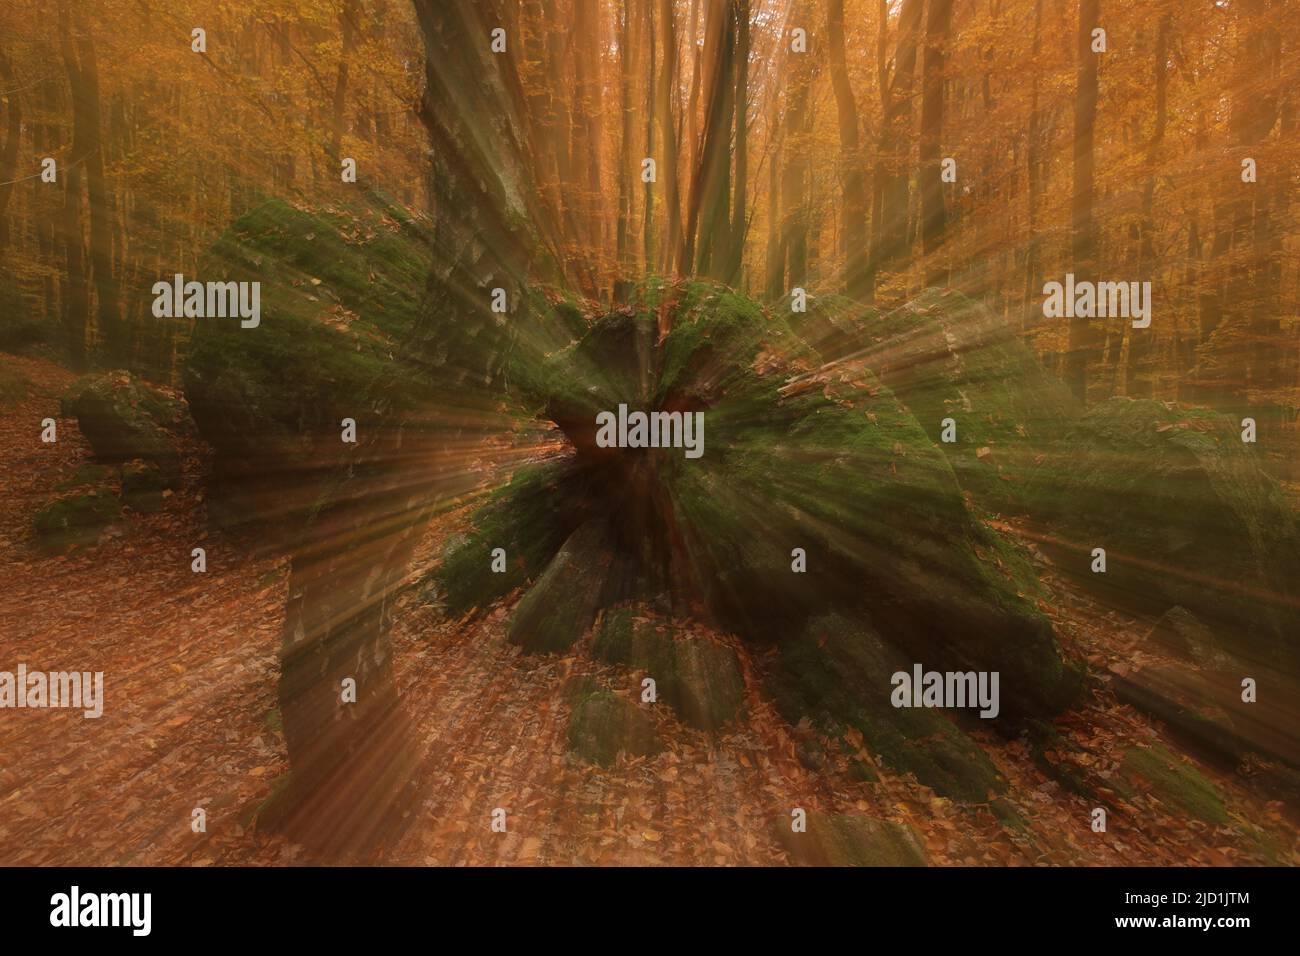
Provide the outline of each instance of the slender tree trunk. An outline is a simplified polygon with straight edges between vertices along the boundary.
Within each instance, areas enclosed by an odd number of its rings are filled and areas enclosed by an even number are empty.
[[[655,138],[656,103],[654,78],[657,63],[656,50],[657,45],[654,18],[653,0],[641,0],[647,46],[647,59],[645,114],[645,135],[646,149],[645,158],[653,159],[655,155]],[[654,226],[654,187],[656,178],[646,177],[644,184],[643,215],[643,264],[646,274],[655,271]]]
[[[73,142],[67,161],[63,163],[60,174],[64,184],[64,203],[61,217],[66,268],[66,286],[61,297],[63,305],[63,322],[67,336],[71,363],[75,370],[84,370],[87,366],[87,339],[90,322],[90,276],[85,254],[85,240],[82,219],[82,184],[86,147],[86,132],[84,120],[79,123],[84,95],[78,95],[81,86],[68,5],[64,1],[59,8],[60,48],[73,93],[74,109]]]
[[[633,194],[631,178],[633,165],[632,142],[634,126],[631,93],[633,62],[631,21],[636,12],[626,3],[618,14],[619,34],[619,89],[620,123],[619,165],[617,174],[618,192],[618,204],[616,230],[617,275],[615,279],[613,297],[616,304],[626,304],[632,271],[630,234],[633,212]]]
[[[868,210],[863,158],[860,152],[860,126],[859,113],[847,69],[843,0],[827,0],[827,41],[832,85],[836,103],[841,154],[840,159],[840,181],[843,199],[842,226],[845,261],[844,288],[849,297],[863,302],[870,297],[867,251]]]
[[[707,92],[705,122],[702,141],[692,177],[683,260],[687,269],[693,261],[695,274],[724,279],[729,260],[730,220],[729,212],[732,120],[734,116],[734,78],[732,67],[735,51],[734,9],[730,0],[709,0],[706,18],[705,54],[703,63],[704,87]]]
[[[882,121],[877,172],[880,182],[880,213],[875,229],[872,272],[893,261],[905,251],[908,244],[908,221],[910,201],[909,174],[913,108],[912,102],[918,41],[924,0],[903,0],[899,18],[899,28],[893,76],[888,83],[882,82]],[[882,15],[887,17],[887,3],[881,3]]]
[[[809,238],[810,216],[808,192],[810,136],[812,125],[810,94],[817,67],[816,53],[810,50],[802,53],[792,51],[787,55],[790,77],[787,85],[783,135],[784,163],[781,186],[782,242],[788,286],[782,294],[793,288],[806,288],[809,277]],[[807,2],[800,2],[791,23],[811,23]]]
[[[677,68],[677,44],[675,32],[673,0],[659,0],[659,15],[662,34],[663,62],[658,79],[658,101],[656,106],[663,140],[663,161],[660,165],[666,208],[666,238],[663,254],[664,268],[676,274],[680,274],[681,213],[680,190],[678,179],[678,147],[674,116],[672,112],[672,94]]]
[[[11,64],[4,51],[0,49],[0,81],[9,92],[4,101],[7,118],[7,128],[0,151],[0,251],[8,245],[10,231],[7,210],[15,185],[18,149],[22,127],[22,111]]]
[[[742,287],[743,254],[747,227],[748,158],[748,109],[749,105],[748,84],[750,52],[750,0],[736,0],[737,42],[735,57],[735,88],[734,101],[735,123],[734,155],[735,169],[730,230],[729,262],[723,279],[736,288]]]
[[[1154,201],[1156,185],[1156,171],[1167,125],[1168,51],[1172,25],[1172,15],[1167,11],[1160,17],[1153,60],[1153,82],[1155,90],[1155,118],[1146,153],[1146,164],[1149,171],[1142,197],[1140,268],[1143,280],[1153,280],[1156,266]],[[1125,393],[1131,397],[1149,397],[1153,391],[1152,372],[1147,367],[1151,354],[1152,329],[1141,330],[1129,328],[1129,345],[1125,374]]]
[[[1076,93],[1074,107],[1073,183],[1071,209],[1072,262],[1076,282],[1094,281],[1097,273],[1094,210],[1094,183],[1095,169],[1094,136],[1098,91],[1098,55],[1092,52],[1092,30],[1100,25],[1100,0],[1080,0],[1076,48]],[[1089,318],[1069,318],[1065,381],[1079,401],[1086,401],[1088,364],[1096,348]]]
[[[1036,302],[1041,286],[1041,240],[1038,233],[1038,214],[1040,205],[1043,179],[1043,167],[1041,157],[1043,150],[1044,123],[1040,101],[1040,72],[1039,59],[1041,51],[1042,13],[1043,0],[1034,0],[1033,62],[1029,68],[1032,76],[1031,105],[1026,145],[1027,197],[1027,227],[1028,237],[1025,262],[1025,281],[1022,299],[1021,335],[1026,336],[1029,332],[1027,317],[1031,312],[1031,303]]]
[[[929,0],[923,73],[923,91],[919,147],[920,167],[921,229],[922,251],[927,260],[927,284],[940,284],[946,277],[946,271],[932,258],[939,248],[946,226],[946,215],[941,174],[941,145],[944,117],[944,66],[952,13],[953,0]]]
[[[360,12],[358,0],[345,0],[339,12],[339,24],[341,36],[341,55],[337,70],[332,106],[333,110],[330,155],[336,163],[342,158],[342,139],[345,125],[346,101],[349,79],[350,61],[355,49]]]

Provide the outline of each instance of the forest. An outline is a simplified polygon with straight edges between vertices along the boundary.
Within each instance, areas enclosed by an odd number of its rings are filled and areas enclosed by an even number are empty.
[[[1290,0],[9,0],[0,12],[0,578],[0,750],[21,757],[0,774],[0,863],[224,865],[348,861],[386,864],[1293,865],[1300,855],[1300,222],[1295,215],[1300,22]],[[103,676],[102,717],[31,702],[19,667]]]

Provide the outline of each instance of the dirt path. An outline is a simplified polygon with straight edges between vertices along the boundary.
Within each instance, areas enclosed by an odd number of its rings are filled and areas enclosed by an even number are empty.
[[[1007,826],[987,807],[963,808],[881,768],[879,782],[855,782],[842,762],[815,773],[797,757],[801,731],[782,722],[760,690],[767,659],[742,652],[748,687],[747,722],[715,739],[679,725],[664,708],[656,712],[666,752],[603,769],[583,765],[565,749],[570,681],[587,676],[624,695],[640,687],[635,674],[589,661],[579,648],[571,656],[529,658],[504,641],[508,601],[472,624],[447,620],[412,590],[403,596],[394,637],[403,703],[413,718],[421,754],[418,817],[387,858],[394,864],[768,864],[788,861],[775,836],[794,808],[860,812],[912,824],[936,864],[1074,864],[1263,863],[1263,837],[1278,862],[1296,862],[1295,832],[1276,806],[1251,793],[1234,776],[1199,767],[1221,789],[1231,814],[1220,826],[1204,823],[1142,791],[1124,795],[1105,835],[1090,832],[1091,801],[1045,775],[1024,741],[979,738],[1012,787],[1004,803],[1022,822]],[[60,557],[43,557],[32,548],[31,515],[90,454],[72,419],[60,419],[58,445],[40,444],[40,420],[58,416],[58,395],[73,377],[47,362],[5,358],[33,384],[27,399],[0,415],[0,668],[104,671],[106,705],[98,721],[67,710],[0,710],[0,864],[275,864],[301,859],[297,846],[249,830],[243,822],[287,768],[275,707],[276,656],[287,572],[284,560],[250,560],[244,543],[203,531],[200,449],[186,448],[186,484],[160,515],[129,515],[118,531],[91,550]],[[1128,748],[1161,740],[1150,722],[1103,692],[1056,723],[1067,748],[1101,781],[1115,775]],[[1051,608],[1068,653],[1104,672],[1106,660],[1126,653],[1145,625],[1116,616],[1054,579]],[[202,545],[209,555],[206,575],[190,571],[190,548]],[[452,515],[430,531],[431,549],[462,520]],[[491,831],[495,808],[507,810],[507,832]],[[190,827],[195,807],[206,810],[206,834]]]

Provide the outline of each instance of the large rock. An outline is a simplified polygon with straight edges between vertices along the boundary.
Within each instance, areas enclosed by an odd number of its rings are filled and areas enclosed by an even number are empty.
[[[173,486],[180,478],[179,455],[163,423],[173,421],[175,403],[151,389],[124,371],[114,371],[80,380],[69,393],[66,403],[68,411],[77,418],[79,428],[90,444],[97,458],[106,462],[122,462],[139,459],[153,463]]]
[[[794,832],[790,821],[783,821],[776,826],[780,842],[795,864],[813,866],[871,866],[875,867],[926,866],[929,860],[910,826],[854,814],[812,812],[807,813],[806,832]]]
[[[653,723],[649,716],[633,702],[605,691],[597,691],[582,698],[574,709],[567,735],[568,747],[585,761],[604,766],[612,765],[621,753],[634,757],[654,755],[661,749]]]
[[[1047,452],[1025,491],[1034,517],[1052,531],[1061,565],[1116,603],[1158,615],[1174,604],[1189,610],[1208,625],[1226,649],[1247,659],[1262,658],[1277,667],[1300,659],[1300,543],[1293,514],[1275,480],[1262,467],[1256,446],[1242,442],[1238,423],[1205,409],[1187,409],[1154,401],[1113,398],[1091,409]],[[1091,573],[1092,548],[1106,550],[1106,573]]]
[[[671,707],[686,724],[701,730],[717,731],[738,717],[743,709],[745,685],[738,658],[734,650],[703,637],[683,633],[672,623],[655,619],[642,609],[621,607],[607,611],[593,640],[592,653],[596,659],[635,668],[655,680],[657,696]]]
[[[518,604],[508,630],[508,641],[532,653],[562,652],[569,649],[591,626],[598,612],[606,574],[612,559],[608,549],[606,531],[598,520],[592,519],[577,529],[563,545],[542,574]]]
[[[828,735],[835,736],[848,726],[860,732],[867,748],[895,772],[910,773],[940,795],[978,804],[1007,789],[1007,783],[985,754],[942,710],[892,707],[892,675],[898,671],[911,672],[914,661],[922,664],[926,670],[958,670],[941,658],[918,660],[888,643],[865,619],[829,614],[812,620],[800,635],[784,643],[770,689],[781,712],[792,724],[808,716]],[[1007,684],[1004,674],[1000,679],[1000,700],[1004,704],[1027,689]],[[952,716],[969,718],[974,709]]]
[[[1184,607],[1175,606],[1164,613],[1148,633],[1146,640],[1170,653],[1178,655],[1202,666],[1220,668],[1229,663],[1212,631]]]
[[[121,478],[122,501],[135,512],[150,513],[162,510],[165,506],[168,483],[165,476],[159,469],[156,464],[137,460],[127,463],[122,467]]]
[[[571,460],[563,459],[521,467],[504,486],[496,490],[471,516],[469,533],[458,537],[428,578],[449,614],[458,617],[476,608],[483,608],[524,584],[539,577],[579,522],[578,509],[573,497],[582,487]],[[505,553],[505,571],[492,571],[493,552],[500,547]]]
[[[105,530],[121,518],[121,505],[116,497],[104,490],[93,491],[69,494],[54,500],[37,512],[34,523],[38,546],[47,552],[61,552],[74,547],[95,544]]]
[[[199,318],[187,350],[183,376],[186,396],[199,431],[215,450],[208,504],[210,518],[220,525],[231,526],[297,518],[309,512],[354,447],[341,442],[342,419],[352,418],[365,436],[378,396],[393,409],[409,409],[428,396],[427,380],[401,346],[416,324],[431,260],[423,234],[401,210],[376,203],[311,211],[273,198],[242,216],[203,256],[197,275],[205,281],[260,281],[260,324],[244,329],[238,319]]]

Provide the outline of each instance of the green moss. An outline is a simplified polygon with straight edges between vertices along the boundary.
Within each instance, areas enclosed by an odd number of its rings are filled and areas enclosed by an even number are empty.
[[[577,479],[571,462],[562,461],[524,467],[515,472],[508,484],[497,491],[471,517],[471,532],[445,556],[442,563],[431,575],[450,615],[459,616],[474,608],[481,608],[540,575],[577,523],[576,496],[581,494],[582,483]],[[492,572],[492,551],[498,547],[506,551],[506,570],[502,573]]]
[[[95,543],[106,528],[121,517],[121,505],[115,497],[103,490],[69,495],[56,499],[37,512],[34,523],[39,546],[46,551],[62,551],[71,547]]]
[[[179,477],[180,468],[179,455],[156,415],[165,414],[169,402],[128,372],[114,371],[89,377],[76,384],[68,393],[70,410],[77,417],[79,429],[90,444],[97,458],[106,462],[119,462],[140,459],[152,462],[174,483]]]
[[[594,521],[589,521],[570,535],[543,573],[520,601],[511,621],[507,637],[510,642],[534,653],[562,652],[569,649],[591,626],[600,608],[600,597],[609,561],[605,529]]]
[[[274,733],[283,733],[283,724],[280,711],[277,706],[266,713],[265,724],[268,729]]]
[[[632,702],[605,691],[598,691],[586,697],[575,707],[567,733],[567,744],[582,760],[604,766],[612,765],[621,753],[634,757],[653,755],[661,749],[653,724],[648,715]]]
[[[1216,825],[1223,825],[1229,822],[1228,812],[1222,795],[1214,785],[1191,765],[1158,744],[1147,747],[1131,747],[1126,751],[1121,767],[1121,773],[1132,779],[1140,779],[1149,784],[1153,793],[1162,803],[1186,812],[1197,819]]]
[[[121,480],[122,501],[129,507],[138,512],[150,513],[162,510],[167,496],[163,493],[169,488],[169,480],[154,463],[140,461],[133,461],[125,464],[122,469]]]
[[[657,696],[671,707],[685,723],[700,730],[717,731],[739,716],[743,708],[744,681],[737,656],[731,649],[702,638],[679,633],[674,625],[648,617],[629,608],[617,608],[605,614],[593,640],[592,653],[596,659],[635,668],[655,680]]]
[[[1034,471],[1037,455],[1060,436],[1081,411],[1062,382],[1045,370],[1008,324],[980,303],[957,292],[931,289],[871,327],[867,361],[905,404],[951,464],[959,484],[992,511],[1021,511],[1020,486]],[[955,421],[955,442],[942,442],[945,418]]]
[[[408,343],[417,327],[432,258],[422,234],[394,207],[367,202],[310,211],[273,198],[245,214],[205,253],[199,272],[215,280],[261,282],[261,320],[257,328],[242,328],[238,319],[199,319],[187,348],[183,384],[194,421],[215,452],[210,508],[213,517],[239,523],[305,516],[326,484],[332,467],[348,450],[339,440],[340,421],[350,416],[363,428],[376,408],[405,413],[433,400],[431,376]],[[277,476],[290,476],[293,488],[276,487]]]
[[[813,620],[802,634],[782,645],[778,668],[769,687],[781,712],[792,723],[808,716],[830,733],[837,726],[853,727],[861,733],[869,750],[897,772],[911,774],[941,795],[972,803],[986,803],[990,794],[1006,791],[1007,783],[981,749],[944,716],[933,709],[894,708],[890,702],[893,672],[911,669],[903,654],[888,646],[869,623],[830,614]]]
[[[82,462],[69,477],[58,483],[55,487],[57,491],[66,491],[81,487],[98,485],[106,481],[111,473],[110,469],[106,466],[90,462]]]

